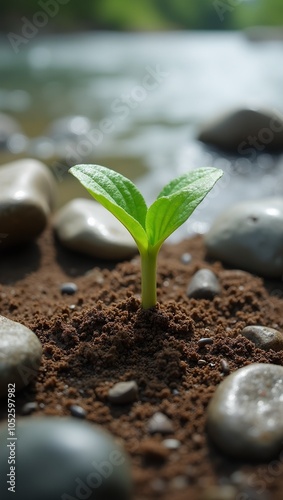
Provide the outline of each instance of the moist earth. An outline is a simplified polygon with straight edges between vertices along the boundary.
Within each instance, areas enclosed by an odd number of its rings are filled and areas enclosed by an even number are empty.
[[[283,289],[281,280],[267,281],[246,272],[225,267],[219,262],[207,259],[202,237],[198,236],[174,245],[166,245],[161,250],[158,262],[158,305],[151,310],[142,311],[140,307],[140,257],[112,264],[76,254],[61,247],[54,237],[51,229],[47,228],[37,241],[25,247],[2,251],[0,257],[0,314],[30,328],[39,338],[43,346],[43,359],[38,375],[26,388],[16,394],[16,414],[31,419],[38,415],[76,416],[101,425],[109,431],[123,444],[131,459],[134,482],[134,500],[158,499],[165,500],[200,500],[224,498],[228,500],[281,500],[283,488],[283,453],[270,462],[251,462],[247,460],[233,460],[219,451],[209,440],[206,429],[206,408],[218,385],[230,373],[250,363],[272,363],[283,366],[283,352],[263,351],[239,333],[247,325],[262,325],[283,331],[282,305]],[[213,270],[221,285],[221,293],[210,300],[187,298],[187,287],[193,275],[202,268]],[[137,383],[139,393],[135,402],[120,404],[111,403],[107,393],[118,382],[132,381]],[[149,421],[158,412],[165,414],[172,423],[172,432],[151,432]],[[74,282],[78,287],[74,294],[62,293],[61,288],[64,282]],[[0,417],[3,422],[7,419],[7,403],[5,398],[0,401]],[[198,341],[208,337],[212,339],[212,343]],[[73,412],[74,404],[83,410]]]

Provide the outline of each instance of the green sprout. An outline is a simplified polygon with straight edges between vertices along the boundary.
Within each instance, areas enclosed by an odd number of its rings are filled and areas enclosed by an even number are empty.
[[[214,168],[203,168],[189,172],[169,182],[162,190],[152,205],[148,208],[142,195],[137,188],[129,179],[114,171],[105,167],[97,165],[76,165],[69,170],[97,201],[113,214],[129,231],[136,243],[141,257],[141,265],[142,285],[141,290],[142,308],[147,309],[155,306],[157,301],[156,290],[156,270],[158,253],[164,241],[180,226],[185,222],[223,174],[221,170]]]

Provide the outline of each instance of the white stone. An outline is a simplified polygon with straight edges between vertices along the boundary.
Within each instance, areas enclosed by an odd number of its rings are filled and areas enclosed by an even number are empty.
[[[283,270],[283,199],[277,198],[269,198],[248,202],[242,202],[229,208],[215,220],[211,228],[205,236],[205,243],[207,250],[209,256],[241,269],[267,277],[274,278],[281,277]]]
[[[130,257],[137,253],[137,247],[129,232],[125,228],[113,215],[97,202],[90,200],[81,198],[77,198],[67,204],[55,214],[53,222],[56,234],[63,245],[70,249],[99,258],[116,260]]]

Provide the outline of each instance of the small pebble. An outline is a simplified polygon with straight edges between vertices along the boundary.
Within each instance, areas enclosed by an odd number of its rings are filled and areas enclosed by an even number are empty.
[[[69,408],[72,416],[74,417],[81,418],[81,419],[85,418],[87,413],[85,409],[78,405],[71,405]]]
[[[281,450],[283,438],[283,422],[282,418],[283,410],[283,367],[278,365],[258,363],[254,363],[246,366],[230,374],[219,385],[209,404],[207,412],[207,427],[210,437],[221,450],[231,456],[245,459],[270,460]]]
[[[248,339],[255,344],[255,346],[264,350],[268,350],[272,349],[275,351],[279,351],[283,350],[283,334],[275,329],[257,325],[246,326],[241,332],[241,335],[245,336]]]
[[[221,294],[221,288],[218,280],[215,274],[211,270],[207,269],[201,269],[195,273],[191,280],[187,289],[187,296],[191,298],[212,300],[215,296]]]
[[[29,329],[23,325],[0,315],[0,351],[1,355],[0,372],[0,397],[7,397],[7,392],[8,384],[14,384],[15,390],[18,391],[30,383],[37,375],[38,369],[40,365],[42,353],[42,347],[40,342],[36,335]]]
[[[11,493],[11,498],[18,500],[51,500],[67,498],[94,498],[98,500],[112,499],[123,500],[130,500],[132,487],[131,472],[128,458],[122,447],[118,445],[113,437],[101,427],[68,417],[39,417],[35,418],[18,418],[16,425],[17,442],[16,449],[17,464],[16,471],[16,493]],[[4,478],[10,471],[10,466],[7,459],[7,422],[0,425],[0,468]],[[0,499],[7,499],[7,481],[0,481]]]
[[[72,282],[68,282],[61,284],[60,289],[60,290],[62,294],[71,295],[75,294],[77,292],[78,288],[76,284]]]
[[[213,339],[208,337],[204,337],[198,340],[198,346],[201,347],[208,345],[209,345],[213,344]]]
[[[229,364],[225,359],[221,359],[220,362],[221,369],[223,373],[224,375],[225,373],[225,375],[230,373],[230,368]]]
[[[156,412],[150,419],[147,426],[149,433],[153,434],[155,433],[168,434],[173,432],[173,425],[171,420],[164,414],[160,412]]]
[[[108,392],[108,397],[109,401],[115,404],[124,404],[133,402],[138,399],[138,386],[135,380],[124,382],[119,382],[114,385]]]
[[[181,262],[184,264],[187,264],[191,262],[192,258],[191,254],[186,252],[187,253],[182,254],[181,258]]]
[[[164,440],[163,439],[162,443],[164,447],[170,450],[174,450],[178,449],[181,445],[181,442],[179,440],[172,438],[168,438]]]
[[[38,409],[38,403],[36,402],[29,402],[25,404],[24,404],[21,410],[21,414],[24,415],[29,415]]]

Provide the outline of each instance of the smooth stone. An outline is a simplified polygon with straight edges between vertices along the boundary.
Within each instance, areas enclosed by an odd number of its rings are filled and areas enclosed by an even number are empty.
[[[109,388],[108,397],[109,401],[115,404],[124,404],[133,402],[138,399],[138,387],[136,381],[132,380],[125,382],[119,382],[114,385],[110,390]]]
[[[268,350],[272,349],[275,351],[279,351],[283,350],[283,334],[275,329],[258,325],[253,325],[245,327],[241,332],[241,335],[245,336],[248,339],[255,344],[255,346],[264,350]]]
[[[57,212],[54,218],[54,229],[62,245],[72,250],[87,254],[94,257],[113,260],[117,260],[131,257],[138,252],[137,247],[132,237],[120,222],[100,204],[92,200],[77,198],[67,204]]]
[[[201,269],[195,273],[191,280],[187,289],[187,296],[191,298],[212,300],[215,296],[221,294],[221,287],[217,278],[215,274],[211,270],[207,269]]]
[[[283,271],[283,200],[280,198],[268,198],[255,201],[242,202],[233,206],[217,217],[212,226],[204,238],[208,256],[238,268],[270,278],[281,278]]]
[[[272,364],[255,363],[246,366],[229,375],[225,380],[220,383],[209,404],[207,412],[207,428],[210,438],[222,451],[231,456],[242,459],[270,460],[281,450],[283,437],[283,367]]]
[[[87,413],[85,409],[78,405],[71,405],[69,408],[72,416],[78,418],[85,418]]]
[[[41,344],[37,336],[29,329],[23,325],[0,315],[0,397],[7,397],[8,384],[15,384],[15,390],[17,391],[29,384],[31,380],[37,376],[37,372],[41,362],[42,350]]]
[[[168,449],[170,450],[174,450],[178,449],[181,445],[181,442],[179,440],[172,438],[167,438],[162,441],[163,446]]]
[[[161,412],[156,412],[149,420],[147,425],[148,431],[150,434],[159,433],[164,434],[168,434],[173,432],[173,426],[172,422],[166,415]]]
[[[205,143],[211,144],[221,149],[227,150],[244,155],[249,155],[251,151],[255,152],[270,151],[283,151],[283,116],[272,112],[249,109],[240,109],[229,112],[216,118],[209,123],[203,126],[198,135],[198,139]],[[254,138],[256,142],[253,144]]]
[[[67,282],[62,284],[61,283],[60,290],[62,294],[71,295],[75,294],[77,292],[78,288],[76,284],[71,282]]]
[[[53,176],[44,164],[34,159],[23,159],[0,166],[0,233],[6,236],[1,239],[1,249],[30,241],[38,236],[45,228],[54,200],[56,189],[56,185]]]
[[[16,120],[10,116],[4,113],[0,113],[0,149],[5,148],[7,147],[7,143],[11,137],[12,137],[17,134],[21,134],[21,130],[20,126]]]
[[[123,449],[117,444],[112,436],[101,427],[71,418],[47,417],[32,417],[30,418],[18,418],[16,428],[16,492],[10,495],[16,500],[63,500],[84,498],[90,500],[104,500],[108,499],[127,500],[131,498],[132,482],[129,461]],[[7,440],[7,422],[0,425],[0,467],[4,478],[9,471]],[[7,499],[7,485],[6,480],[0,483],[0,498]]]

